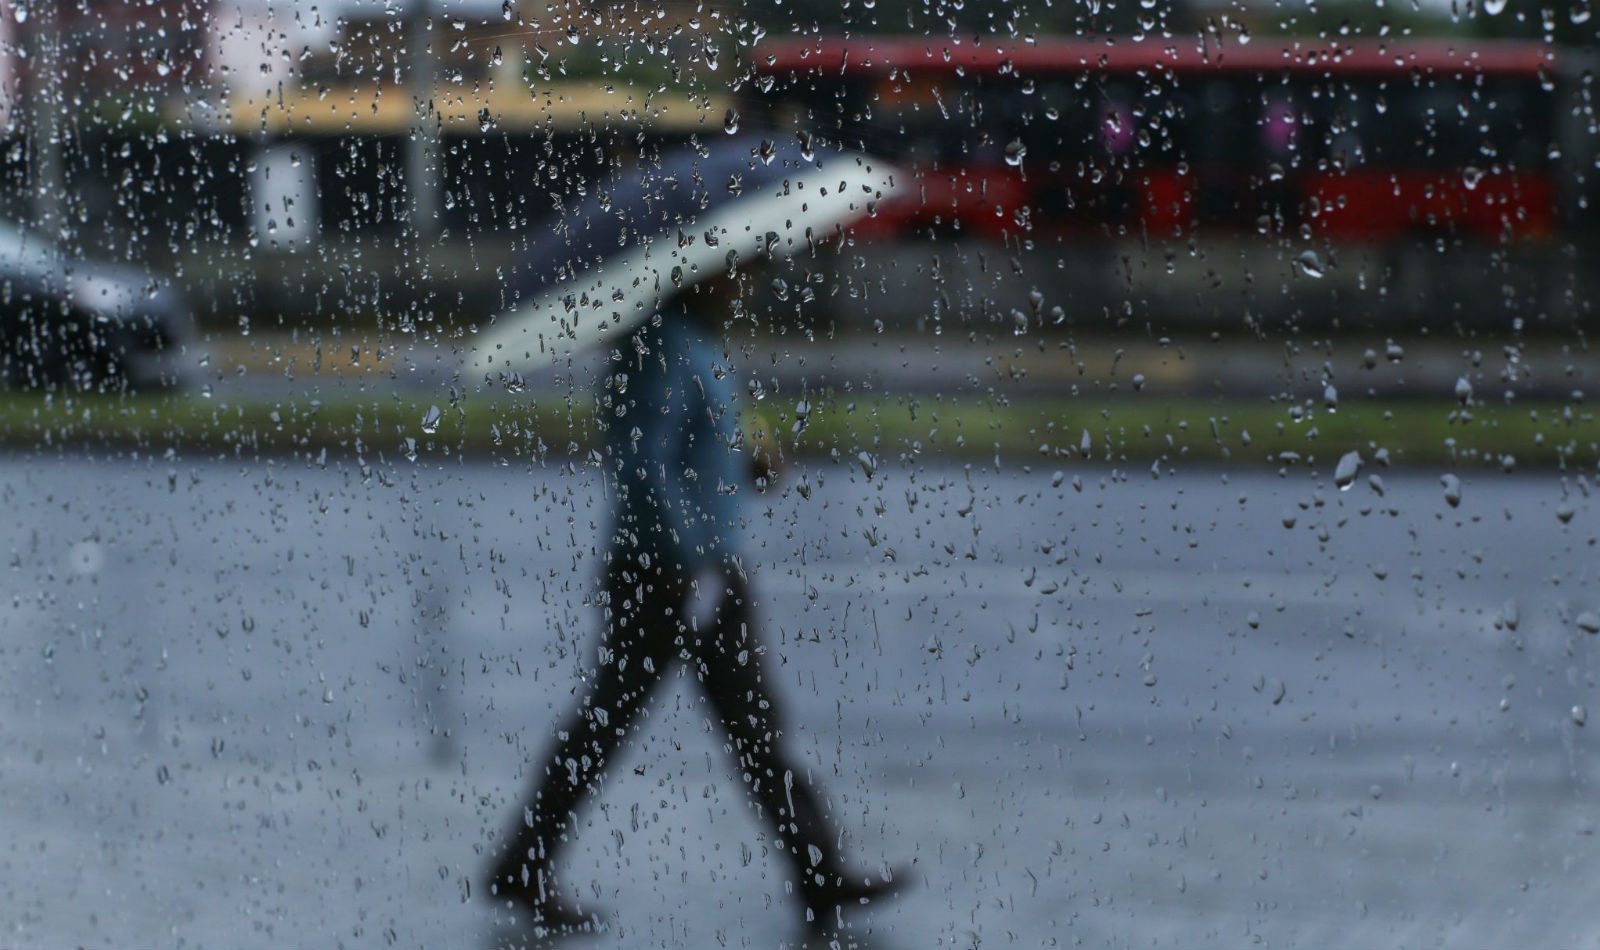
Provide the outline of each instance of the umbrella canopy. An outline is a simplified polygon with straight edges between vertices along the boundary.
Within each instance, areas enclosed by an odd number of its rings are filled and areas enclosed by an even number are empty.
[[[659,162],[647,160],[586,200],[533,243],[513,292],[518,304],[495,318],[479,335],[465,359],[471,373],[521,373],[563,360],[579,349],[606,344],[636,328],[670,296],[694,284],[727,274],[731,267],[766,256],[789,257],[807,252],[873,212],[876,204],[905,188],[906,175],[886,163],[856,151],[815,152],[742,138],[718,143],[714,150],[688,146],[662,154]]]

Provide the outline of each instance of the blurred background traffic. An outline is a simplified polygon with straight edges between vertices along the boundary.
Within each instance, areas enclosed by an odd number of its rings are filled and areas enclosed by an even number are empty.
[[[626,156],[690,138],[709,150],[734,131],[814,149],[864,148],[905,166],[915,187],[854,232],[846,252],[819,255],[752,331],[788,356],[771,360],[779,387],[915,392],[958,385],[1024,396],[1167,394],[1174,398],[1265,397],[1298,421],[1351,395],[1452,398],[1463,379],[1479,400],[1518,396],[1565,404],[1590,376],[1585,334],[1600,270],[1594,27],[1586,4],[1253,7],[1238,3],[1141,3],[1007,9],[899,2],[751,6],[475,3],[18,3],[0,21],[7,146],[0,153],[0,205],[18,230],[7,242],[7,380],[20,389],[118,389],[167,380],[197,391],[293,376],[386,372],[421,385],[512,300],[531,235],[550,230]],[[902,348],[900,360],[882,358],[885,335]]]

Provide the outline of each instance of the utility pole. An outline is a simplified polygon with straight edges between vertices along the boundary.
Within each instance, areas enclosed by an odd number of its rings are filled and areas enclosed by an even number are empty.
[[[440,225],[439,150],[439,117],[433,100],[437,76],[437,63],[432,44],[431,0],[411,0],[409,11],[409,53],[407,62],[408,84],[413,99],[415,116],[406,145],[405,169],[409,208],[409,223],[420,253],[424,253]]]
[[[38,0],[29,5],[32,21],[27,28],[22,60],[27,98],[26,113],[31,152],[27,180],[29,212],[32,226],[40,234],[53,240],[61,238],[65,229],[66,189],[62,142],[61,109],[64,103],[61,46],[63,38],[57,0]]]

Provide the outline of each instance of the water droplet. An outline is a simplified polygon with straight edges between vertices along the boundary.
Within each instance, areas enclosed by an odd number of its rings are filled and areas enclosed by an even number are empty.
[[[104,566],[105,558],[102,546],[94,541],[83,541],[73,546],[69,555],[69,563],[74,574],[87,576],[97,574]]]
[[[1441,476],[1440,482],[1443,488],[1444,499],[1449,506],[1454,508],[1459,506],[1461,499],[1461,485],[1457,476],[1448,473]]]
[[[1508,600],[1502,606],[1500,620],[1508,630],[1515,631],[1518,627],[1520,620],[1519,606],[1515,600]]]
[[[1473,387],[1469,380],[1465,377],[1459,377],[1455,384],[1454,391],[1455,398],[1464,405],[1467,405],[1471,400],[1473,393]]]
[[[1331,412],[1337,410],[1338,402],[1338,394],[1335,386],[1330,383],[1325,386],[1323,397],[1325,407]]]
[[[1579,727],[1586,725],[1587,715],[1586,708],[1582,705],[1575,705],[1571,707],[1570,714],[1572,722]]]
[[[1491,16],[1497,16],[1504,11],[1508,3],[1508,0],[1484,0],[1482,7],[1485,13]]]
[[[1014,139],[1005,147],[1004,157],[1007,164],[1013,167],[1020,167],[1027,152],[1026,146],[1018,139]]]
[[[866,477],[870,480],[874,476],[878,466],[878,462],[876,458],[866,451],[858,452],[857,461]]]
[[[1335,484],[1341,491],[1348,490],[1355,480],[1360,471],[1363,462],[1359,451],[1350,451],[1341,457],[1337,463],[1334,475]]]
[[[1590,635],[1600,633],[1600,615],[1593,611],[1583,611],[1575,619],[1576,626]]]
[[[442,416],[441,410],[435,405],[431,405],[421,421],[421,427],[423,432],[429,434],[434,434],[437,432]]]
[[[1396,363],[1400,361],[1404,358],[1404,349],[1392,340],[1386,343],[1385,358],[1392,363]]]
[[[724,130],[727,135],[734,135],[739,131],[740,123],[740,113],[735,109],[731,107],[727,109],[724,119]]]
[[[1475,166],[1466,166],[1462,172],[1462,178],[1464,186],[1469,190],[1475,190],[1478,185],[1481,181],[1483,176],[1483,171]]]
[[[1319,279],[1324,276],[1323,265],[1318,256],[1314,251],[1308,249],[1304,251],[1295,259],[1295,263],[1303,273],[1312,278]]]
[[[770,165],[775,156],[775,146],[772,140],[768,139],[763,139],[760,144],[758,153],[759,157],[763,164]]]
[[[780,277],[773,279],[771,286],[774,295],[780,300],[788,300],[788,283]]]
[[[796,136],[800,146],[800,152],[802,159],[808,162],[814,161],[815,157],[812,135],[806,130],[797,131]]]

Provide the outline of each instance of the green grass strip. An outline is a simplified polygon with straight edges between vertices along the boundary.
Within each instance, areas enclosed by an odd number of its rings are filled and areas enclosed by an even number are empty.
[[[793,400],[757,402],[744,416],[745,448],[775,440],[784,456],[833,456],[868,465],[931,458],[977,461],[996,459],[1059,467],[1073,462],[1133,463],[1314,464],[1328,467],[1350,450],[1399,465],[1591,469],[1600,461],[1600,424],[1582,403],[1523,403],[1462,406],[1447,400],[1354,401],[1333,411],[1311,404],[1223,398],[1183,399],[1135,394],[1110,399],[905,396],[848,399],[836,394],[816,397],[803,407]],[[585,454],[596,447],[595,409],[587,394],[570,397],[508,393],[476,394],[453,403],[406,391],[382,395],[263,397],[245,400],[177,394],[131,396],[0,394],[0,445],[12,451],[80,451],[251,458],[260,456],[357,457],[384,462],[455,457],[538,460]]]

